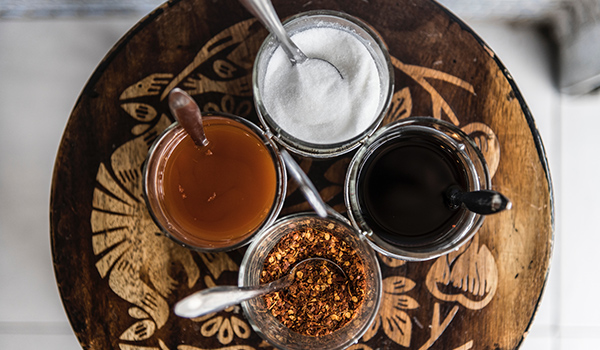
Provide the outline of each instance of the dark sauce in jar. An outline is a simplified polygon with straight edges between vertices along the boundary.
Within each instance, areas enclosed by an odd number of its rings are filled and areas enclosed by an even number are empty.
[[[459,208],[453,209],[446,203],[445,193],[450,186],[457,186],[464,190],[467,186],[467,176],[457,156],[430,137],[409,134],[386,142],[374,151],[365,162],[359,174],[357,191],[360,208],[366,222],[375,234],[389,243],[400,246],[423,246],[434,242],[442,238],[461,216],[463,209]]]

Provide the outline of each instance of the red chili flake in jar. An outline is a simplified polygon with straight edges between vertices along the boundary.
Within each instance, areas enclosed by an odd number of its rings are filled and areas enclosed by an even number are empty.
[[[263,296],[268,309],[274,317],[291,330],[304,335],[313,336],[323,336],[338,330],[355,317],[356,311],[361,307],[365,294],[366,286],[363,261],[349,244],[336,236],[337,226],[331,223],[322,227],[300,225],[281,239],[271,251],[265,260],[260,282],[268,283],[284,276],[299,262],[308,258],[319,257],[331,260],[344,270],[344,274],[330,263],[323,260],[312,260],[302,264],[295,270],[295,281],[290,287]]]

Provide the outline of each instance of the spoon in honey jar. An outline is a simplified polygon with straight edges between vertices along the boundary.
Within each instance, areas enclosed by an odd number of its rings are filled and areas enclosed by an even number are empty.
[[[298,64],[302,64],[310,60],[318,62],[322,62],[326,65],[334,68],[343,80],[344,78],[338,68],[329,61],[319,58],[306,56],[297,45],[293,42],[283,26],[270,0],[240,0],[240,3],[259,20],[277,39],[281,46],[281,47],[288,57],[292,65]]]
[[[307,262],[319,260],[325,262],[328,266],[333,265],[342,275],[345,280],[347,276],[341,267],[329,259],[318,257],[304,259],[299,262],[283,277],[272,282],[253,287],[221,286],[210,288],[194,293],[175,304],[174,313],[180,317],[191,318],[199,317],[211,313],[216,312],[250,299],[273,292],[277,291],[292,285],[296,278],[296,272],[299,267]]]
[[[168,102],[172,113],[192,139],[198,148],[209,146],[209,142],[206,137],[202,123],[202,117],[199,107],[189,94],[178,88],[174,88],[169,94]],[[307,200],[319,216],[324,217],[333,212],[324,202],[321,198],[318,192],[308,177],[285,149],[281,149],[280,152],[285,163],[289,174],[299,183],[299,187]]]
[[[196,145],[199,148],[208,146],[209,142],[205,134],[202,122],[202,118],[200,110],[198,106],[191,96],[181,89],[179,88],[175,88],[169,93],[168,102],[171,111],[175,118],[189,135]]]

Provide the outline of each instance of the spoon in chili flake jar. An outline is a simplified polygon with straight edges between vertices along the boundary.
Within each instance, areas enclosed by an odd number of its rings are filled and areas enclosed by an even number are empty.
[[[283,289],[292,285],[296,278],[296,272],[300,265],[304,264],[310,261],[319,260],[324,261],[328,264],[335,266],[342,274],[345,280],[347,276],[341,267],[329,259],[318,257],[314,257],[305,259],[299,262],[292,268],[288,274],[281,278],[272,282],[254,287],[220,286],[210,288],[194,293],[175,304],[174,313],[180,317],[189,318],[194,318],[222,310],[230,306],[238,304],[244,301]]]

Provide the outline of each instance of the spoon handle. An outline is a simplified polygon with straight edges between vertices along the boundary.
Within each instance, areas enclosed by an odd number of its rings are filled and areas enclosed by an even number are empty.
[[[191,96],[184,91],[178,88],[174,88],[169,95],[168,101],[170,109],[175,118],[189,135],[197,146],[200,147],[207,146],[208,142],[204,131],[200,109]]]
[[[329,209],[328,205],[323,200],[314,185],[298,164],[289,153],[285,149],[281,149],[280,151],[288,172],[299,185],[299,187],[307,201],[319,216],[324,218],[328,215]]]
[[[250,299],[281,289],[292,283],[294,279],[292,274],[291,278],[282,278],[267,284],[262,285],[255,287],[219,286],[202,290],[188,296],[177,303],[174,308],[174,313],[180,317],[191,318],[199,317],[211,313],[216,312]]]
[[[505,196],[497,191],[489,190],[482,190],[470,192],[462,192],[456,188],[451,188],[448,193],[448,197],[451,207],[457,207],[463,204],[471,211],[479,214],[486,215],[497,213],[507,209],[511,209],[512,205],[511,201]]]
[[[240,0],[240,3],[251,13],[260,20],[263,24],[278,40],[293,64],[300,64],[304,62],[309,58],[296,46],[287,34],[270,0]]]

